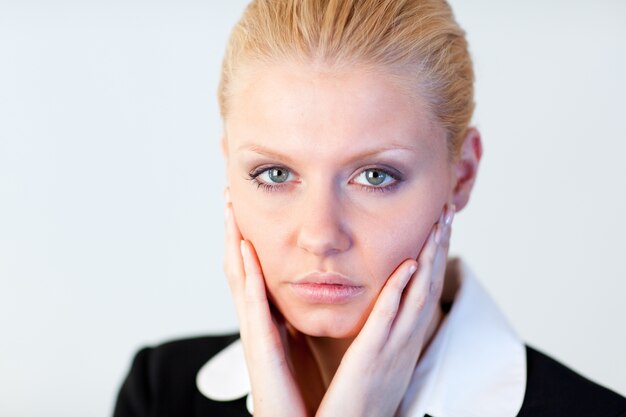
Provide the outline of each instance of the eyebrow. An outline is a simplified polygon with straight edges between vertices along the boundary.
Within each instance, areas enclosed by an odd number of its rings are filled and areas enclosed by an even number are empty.
[[[369,149],[349,157],[345,163],[350,163],[375,156],[382,153],[395,150],[398,150],[414,152],[415,149],[400,145],[390,145],[388,146],[380,147]],[[295,164],[294,160],[287,155],[282,154],[278,152],[262,146],[252,144],[254,145],[243,145],[238,148],[238,150],[251,151],[268,157],[286,162],[291,165]]]

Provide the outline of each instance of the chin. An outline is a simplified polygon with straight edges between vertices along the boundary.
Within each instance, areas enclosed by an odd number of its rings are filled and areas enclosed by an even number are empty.
[[[304,311],[300,311],[294,314],[285,314],[285,317],[293,327],[303,334],[314,337],[324,337],[340,339],[353,338],[357,336],[363,325],[365,313],[341,311],[332,307],[317,307]]]

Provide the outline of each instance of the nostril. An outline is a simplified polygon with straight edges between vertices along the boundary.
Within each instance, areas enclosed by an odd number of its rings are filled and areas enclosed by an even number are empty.
[[[353,244],[344,222],[343,209],[340,202],[341,196],[337,194],[337,190],[329,183],[316,183],[314,187],[310,187],[300,201],[299,214],[298,246],[304,250],[317,256],[331,256],[346,250]]]
[[[351,240],[348,234],[341,229],[336,227],[322,227],[318,226],[309,228],[301,228],[298,238],[298,246],[306,251],[319,256],[330,256],[347,250],[351,245]]]

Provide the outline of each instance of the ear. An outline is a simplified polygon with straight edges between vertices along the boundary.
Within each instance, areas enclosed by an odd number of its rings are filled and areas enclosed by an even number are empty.
[[[451,195],[451,201],[456,207],[457,212],[463,209],[467,204],[476,179],[480,160],[483,152],[480,133],[474,128],[470,128],[463,142],[459,158],[455,162],[452,167],[453,171],[454,179]]]

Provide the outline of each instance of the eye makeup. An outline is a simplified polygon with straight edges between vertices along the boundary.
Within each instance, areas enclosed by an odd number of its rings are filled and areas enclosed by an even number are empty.
[[[394,190],[402,181],[402,175],[397,170],[385,167],[374,166],[361,169],[356,177],[369,173],[378,173],[377,179],[381,173],[384,178],[381,184],[384,184],[388,178],[393,181],[385,185],[367,185],[360,183],[354,183],[360,190],[368,192],[378,192],[382,193]],[[270,166],[261,166],[250,171],[245,179],[249,181],[263,191],[270,192],[281,191],[286,187],[289,181],[285,180],[280,182],[272,182],[271,177],[268,176],[269,180],[260,180],[259,177],[271,171],[276,171],[282,174],[287,173],[288,177],[292,175],[290,170],[284,166],[276,165]]]

